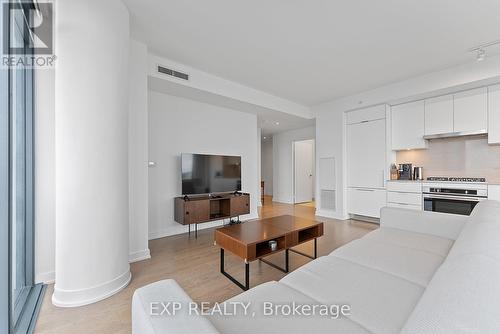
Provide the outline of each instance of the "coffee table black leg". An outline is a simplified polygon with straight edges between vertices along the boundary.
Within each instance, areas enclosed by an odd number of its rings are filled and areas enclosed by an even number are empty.
[[[295,250],[290,248],[290,252],[291,251],[297,254],[307,257],[311,259],[316,259],[317,257],[317,238],[315,238],[313,239],[314,243],[313,252],[313,256],[307,254],[300,251]]]
[[[288,273],[289,271],[289,249],[285,249],[285,268],[282,268],[273,263],[262,258],[259,258],[260,261],[268,265],[285,273]]]
[[[318,258],[317,257],[317,238],[315,238],[314,241],[314,259]]]
[[[224,270],[224,250],[222,247],[220,250],[220,272],[233,282],[235,284],[243,290],[245,290],[245,291],[249,289],[249,263],[245,261],[245,285],[242,284],[232,276]]]

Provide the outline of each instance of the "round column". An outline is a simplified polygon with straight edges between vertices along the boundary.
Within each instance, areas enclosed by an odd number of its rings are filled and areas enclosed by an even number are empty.
[[[128,243],[128,97],[129,14],[121,0],[65,0],[55,2],[56,32],[55,107],[56,131],[56,261],[55,286],[52,298],[54,306],[73,307],[89,304],[110,296],[127,286],[131,278],[128,259],[129,248]]]

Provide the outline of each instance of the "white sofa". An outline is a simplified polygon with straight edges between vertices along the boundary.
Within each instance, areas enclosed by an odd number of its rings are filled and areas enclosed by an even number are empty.
[[[189,315],[185,307],[177,316],[150,316],[151,301],[191,301],[185,292],[172,280],[161,281],[141,288],[134,293],[132,309],[132,333],[374,333],[500,333],[500,202],[484,201],[479,204],[470,217],[383,207],[381,214],[381,227],[375,231],[297,269],[278,282],[268,282],[255,287],[225,302],[251,302],[251,316],[240,314],[233,316],[199,316]],[[267,316],[263,314],[262,305],[266,300],[278,304],[295,302],[305,304],[350,304],[352,315],[336,319],[317,315],[308,317]]]

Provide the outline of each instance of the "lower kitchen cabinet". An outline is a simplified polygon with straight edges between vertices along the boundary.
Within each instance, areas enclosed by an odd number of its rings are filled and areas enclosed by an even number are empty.
[[[493,200],[500,201],[500,185],[488,185],[488,199]]]
[[[423,202],[422,187],[422,183],[417,181],[389,181],[387,184],[387,206],[390,207],[418,210],[418,211],[422,210]]]
[[[378,218],[380,218],[380,209],[386,206],[386,190],[382,189],[358,188],[348,188],[348,213],[353,215],[357,215]]]

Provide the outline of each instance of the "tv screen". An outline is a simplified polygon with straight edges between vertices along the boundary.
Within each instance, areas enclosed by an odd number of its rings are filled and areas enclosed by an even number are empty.
[[[235,156],[210,155],[200,154],[187,154],[183,153],[181,156],[182,182],[182,195],[205,194],[241,191],[241,156]]]

